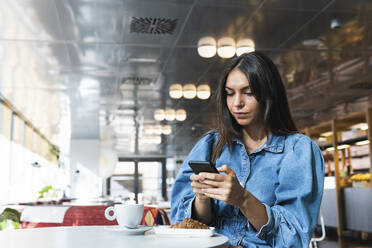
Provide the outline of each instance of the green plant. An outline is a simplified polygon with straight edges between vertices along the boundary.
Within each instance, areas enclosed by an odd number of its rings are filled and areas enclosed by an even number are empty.
[[[60,151],[59,151],[58,147],[52,144],[50,144],[49,149],[50,154],[56,157],[57,161],[59,161],[59,155]]]
[[[47,185],[39,191],[39,195],[38,199],[46,198],[49,199],[56,199],[60,197],[58,194],[62,192],[58,189],[53,188],[51,185]]]
[[[17,229],[19,228],[20,218],[20,214],[17,210],[10,208],[6,208],[2,213],[0,216],[0,231],[9,228]]]

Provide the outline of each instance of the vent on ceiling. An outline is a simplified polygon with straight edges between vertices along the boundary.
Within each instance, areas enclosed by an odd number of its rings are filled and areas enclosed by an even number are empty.
[[[132,17],[132,19],[130,27],[130,32],[133,33],[154,34],[160,35],[161,34],[173,34],[174,31],[176,27],[178,19],[155,18],[139,17]]]
[[[372,89],[372,83],[362,82],[361,83],[357,83],[349,87],[349,89]]]
[[[122,81],[121,85],[150,85],[152,81],[150,78],[142,77],[126,77],[128,78],[123,78]]]

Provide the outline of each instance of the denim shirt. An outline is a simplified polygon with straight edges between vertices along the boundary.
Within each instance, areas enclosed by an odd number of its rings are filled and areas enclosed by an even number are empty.
[[[257,247],[308,247],[318,216],[323,191],[324,173],[324,162],[322,154],[318,146],[309,138],[301,134],[293,134],[282,136],[270,134],[265,144],[248,155],[244,145],[239,139],[233,139],[231,153],[225,144],[223,148],[221,155],[216,161],[216,168],[226,164],[235,172],[241,185],[258,199],[265,206],[268,218],[268,222],[257,232],[237,207],[212,198],[212,208],[213,224],[218,232],[228,237],[230,246]],[[192,206],[195,196],[190,186],[191,182],[189,178],[193,173],[188,164],[189,160],[210,161],[212,145],[216,144],[219,134],[215,132],[210,132],[198,141],[181,167],[172,190],[171,207],[171,220],[172,224],[179,222],[186,218],[192,218]]]

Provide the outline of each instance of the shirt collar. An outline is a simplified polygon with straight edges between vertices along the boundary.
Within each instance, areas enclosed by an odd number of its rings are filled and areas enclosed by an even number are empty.
[[[271,133],[270,133],[266,142],[260,147],[251,153],[257,153],[261,151],[261,150],[265,150],[274,153],[279,153],[283,152],[284,149],[285,137],[284,135],[275,135]],[[234,138],[231,140],[235,141],[239,144],[244,145],[243,142],[236,137],[232,137]]]

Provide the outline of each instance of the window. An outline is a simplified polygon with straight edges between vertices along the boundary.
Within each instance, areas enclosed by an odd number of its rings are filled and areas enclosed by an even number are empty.
[[[11,138],[11,134],[12,116],[12,111],[8,106],[3,103],[1,103],[2,107],[1,114],[1,134],[10,140]]]
[[[125,197],[123,198],[129,197],[129,194],[134,192],[134,173],[135,167],[134,162],[119,162],[116,166],[114,173],[114,174],[115,175],[110,178],[110,195],[114,197]]]
[[[28,124],[26,124],[25,127],[26,131],[25,132],[25,146],[28,150],[32,151],[33,149],[33,135],[34,131],[32,127]]]
[[[21,117],[13,113],[13,137],[13,141],[19,144],[23,145],[24,141],[24,127],[25,123],[24,123],[23,119],[19,118]]]

